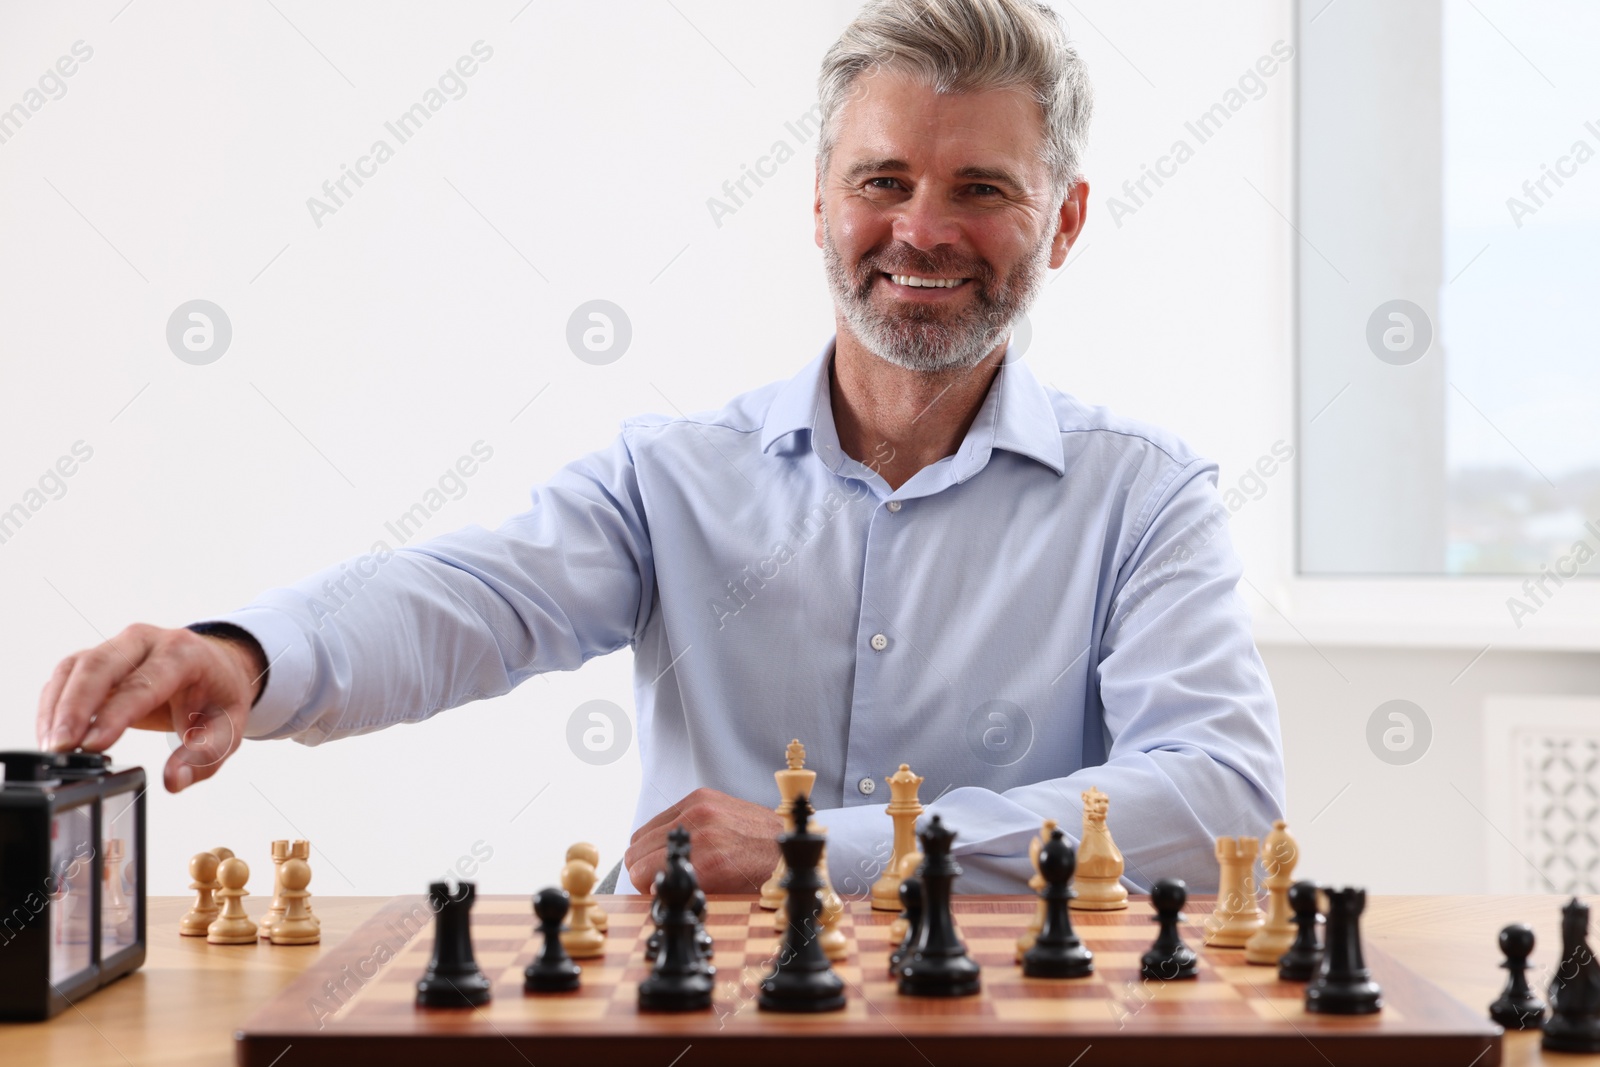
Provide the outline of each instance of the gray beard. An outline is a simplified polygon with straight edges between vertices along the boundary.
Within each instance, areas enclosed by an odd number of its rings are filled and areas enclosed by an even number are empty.
[[[900,261],[882,267],[866,256],[854,274],[844,263],[834,243],[825,213],[823,223],[825,268],[833,298],[854,336],[873,354],[895,366],[911,371],[931,373],[972,368],[1007,339],[1016,323],[1035,300],[1044,282],[1054,236],[1053,229],[1047,231],[1034,251],[1014,268],[1002,284],[995,285],[993,271],[985,264],[978,264],[976,270],[952,269],[949,256],[913,253],[921,262],[909,266]],[[954,315],[940,307],[911,305],[886,313],[871,304],[871,292],[883,270],[895,273],[934,275],[962,274],[973,279],[967,283],[977,287],[972,307]]]

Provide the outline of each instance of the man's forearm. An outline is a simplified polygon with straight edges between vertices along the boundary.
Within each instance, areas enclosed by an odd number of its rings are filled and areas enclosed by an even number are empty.
[[[1056,818],[1070,843],[1077,844],[1082,820],[1081,793],[1093,784],[1111,797],[1107,824],[1125,860],[1125,881],[1137,891],[1147,891],[1154,880],[1165,877],[1183,878],[1194,892],[1214,891],[1219,880],[1213,842],[1216,835],[1263,835],[1282,813],[1277,799],[1257,784],[1197,750],[1165,750],[1127,755],[1066,776],[999,793],[978,787],[953,788],[926,806],[920,824],[936,812],[957,835],[953,852],[963,869],[957,891],[965,893],[1022,893],[1033,870],[1027,847],[1045,818]],[[892,822],[883,804],[818,811],[817,820],[828,827],[829,872],[836,890],[850,899],[863,899],[886,868],[892,849]]]
[[[261,597],[218,619],[247,630],[270,666],[245,729],[248,738],[289,737],[311,743],[425,718],[443,709],[504,693],[534,673],[575,669],[588,659],[629,645],[642,612],[641,596],[653,583],[650,548],[638,504],[630,453],[620,437],[611,447],[574,461],[534,493],[534,506],[493,531],[473,526],[398,549],[378,541],[370,551]]]

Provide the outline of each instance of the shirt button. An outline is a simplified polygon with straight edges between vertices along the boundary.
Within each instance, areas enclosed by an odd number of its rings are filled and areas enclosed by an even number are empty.
[[[883,634],[879,633],[872,636],[870,640],[870,644],[873,649],[880,652],[886,649],[888,645],[888,638]]]
[[[902,502],[898,500],[891,500],[886,505],[888,510],[892,513],[898,513],[902,507]]]
[[[858,790],[862,795],[869,796],[873,794],[876,788],[875,781],[872,777],[864,777],[858,783]]]

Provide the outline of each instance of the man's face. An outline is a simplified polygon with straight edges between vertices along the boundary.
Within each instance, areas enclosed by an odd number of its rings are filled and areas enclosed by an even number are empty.
[[[889,362],[910,370],[933,371],[970,367],[1005,343],[1012,325],[1031,304],[1043,282],[1046,266],[1059,268],[1082,225],[1086,184],[1079,183],[1065,203],[1054,202],[1043,156],[1044,132],[1040,109],[1022,89],[942,96],[912,76],[885,69],[861,75],[836,119],[838,133],[827,174],[817,176],[817,242],[824,252],[830,287],[846,328],[869,350]]]

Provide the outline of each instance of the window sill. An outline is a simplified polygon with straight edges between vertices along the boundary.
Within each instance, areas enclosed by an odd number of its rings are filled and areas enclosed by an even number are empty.
[[[1520,577],[1487,578],[1292,578],[1273,583],[1240,583],[1241,594],[1252,611],[1256,642],[1264,646],[1325,645],[1345,647],[1499,649],[1533,651],[1600,651],[1600,580],[1568,580],[1562,587],[1547,581],[1546,592],[1525,592]]]

